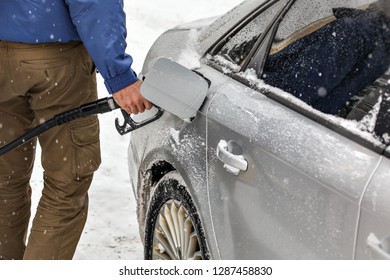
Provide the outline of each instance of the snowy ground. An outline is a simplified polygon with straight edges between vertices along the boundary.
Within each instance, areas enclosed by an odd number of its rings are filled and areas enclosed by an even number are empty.
[[[130,136],[119,136],[114,127],[114,119],[121,116],[119,112],[100,116],[101,126],[102,158],[102,164],[96,175],[90,191],[90,207],[89,218],[75,255],[75,259],[102,260],[138,260],[143,259],[143,249],[139,237],[136,216],[136,206],[128,175],[127,160],[127,147]],[[222,14],[241,2],[241,0],[204,0],[190,1],[170,0],[160,1],[156,0],[146,1],[124,0],[127,15],[128,35],[128,53],[132,55],[134,60],[133,69],[138,72],[141,70],[142,64],[148,50],[156,38],[165,30],[179,24],[206,17]],[[33,212],[39,198],[42,186],[42,170],[38,156],[32,180],[33,194]],[[102,98],[107,95],[101,80],[99,80],[99,93]]]

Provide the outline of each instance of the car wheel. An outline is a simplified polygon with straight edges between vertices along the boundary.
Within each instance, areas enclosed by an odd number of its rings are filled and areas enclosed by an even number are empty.
[[[166,174],[157,184],[150,202],[146,218],[145,235],[145,259],[181,260],[188,259],[202,260],[209,259],[208,252],[200,219],[195,206],[184,182],[176,170]]]

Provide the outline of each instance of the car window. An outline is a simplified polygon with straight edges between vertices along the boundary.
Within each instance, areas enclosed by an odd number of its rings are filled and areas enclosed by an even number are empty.
[[[338,7],[353,8],[358,8],[356,7],[365,8],[376,0],[304,0],[297,0],[285,16],[282,23],[279,27],[275,38],[278,40],[283,40],[291,36],[294,32],[298,32],[300,30],[304,30],[313,25],[316,27],[325,23],[333,18],[333,9]]]
[[[346,44],[342,41],[352,41],[355,33],[349,25],[343,30],[341,25],[354,19],[370,17],[369,24],[382,24],[380,20],[374,21],[376,15],[368,14],[372,9],[372,0],[350,1],[324,1],[317,5],[310,5],[310,0],[300,0],[294,5],[282,20],[274,37],[268,58],[262,73],[262,79],[272,85],[277,86],[292,94],[322,112],[340,117],[347,120],[356,121],[356,125],[360,130],[372,133],[375,138],[379,137],[382,142],[389,145],[389,134],[390,126],[383,123],[390,123],[390,111],[383,109],[388,107],[387,94],[390,90],[388,82],[390,78],[389,71],[385,72],[390,66],[388,61],[386,65],[381,62],[375,61],[377,47],[369,48],[371,53],[367,58],[363,57],[359,58],[365,63],[353,62],[361,66],[351,66],[351,70],[337,71],[343,69],[345,64],[354,59],[355,55],[348,56],[350,46],[355,47],[366,43],[352,44]],[[284,61],[299,59],[299,64],[291,63],[291,68],[286,67],[282,80],[288,80],[289,85],[281,85],[285,82],[274,82],[271,77],[275,69],[281,67],[281,63],[277,64],[272,60],[283,61],[284,65],[289,64]],[[327,86],[315,88],[317,84],[316,76],[320,79],[325,75],[329,81],[334,77],[334,82],[324,83]],[[314,96],[321,96],[320,101],[312,101],[303,95],[315,91]],[[381,44],[372,33],[366,31],[365,36],[372,36],[371,40]],[[370,78],[370,73],[365,73],[362,68],[367,68],[367,71],[375,72],[379,68],[383,68]],[[303,85],[290,86],[295,83],[300,83],[305,79],[310,79],[314,82],[308,82]],[[333,60],[332,55],[337,52],[344,55]],[[362,21],[356,20],[356,26],[362,29],[367,27],[358,25]],[[340,98],[328,98],[328,96],[337,93]],[[304,56],[308,58],[296,59],[295,55]],[[326,39],[328,29],[331,40]],[[370,70],[370,63],[377,66]],[[323,105],[319,103],[329,102],[329,105]],[[343,46],[346,50],[337,50]],[[345,93],[345,100],[340,97]],[[305,90],[303,86],[312,88]],[[323,41],[317,44],[315,40]],[[339,43],[339,47],[332,46]],[[309,66],[312,70],[306,71]],[[346,80],[351,85],[346,85]],[[375,28],[371,32],[377,32]],[[360,86],[360,90],[354,89]],[[307,65],[300,67],[303,63]],[[322,79],[318,84],[323,83]]]
[[[280,11],[283,7],[289,0],[282,0],[280,1],[269,1],[269,5],[265,5],[264,8],[258,16],[248,24],[244,27],[236,34],[231,37],[228,41],[221,49],[214,58],[222,63],[223,59],[231,62],[230,66],[231,70],[237,70],[241,64],[243,60],[247,57],[253,46],[256,41],[266,28],[271,23],[278,11]]]
[[[388,71],[379,79],[346,102],[344,107],[336,112],[322,114],[315,109],[301,101],[299,95],[295,102],[287,90],[271,90],[273,95],[279,95],[276,99],[286,103],[294,103],[293,108],[301,108],[325,119],[349,130],[370,141],[390,144],[390,134],[387,132],[379,137],[372,131],[377,119],[385,123],[390,123],[389,110],[383,110],[383,100],[389,100],[382,92],[390,92],[389,86],[390,76]],[[273,56],[294,42],[320,29],[335,20],[334,8],[356,8],[364,10],[375,0],[330,0],[326,1],[318,0],[297,0],[277,27],[275,35],[270,46],[268,56]],[[288,1],[278,1],[254,19],[230,39],[211,60],[221,66],[224,72],[229,73],[252,86],[257,83],[264,90],[264,81],[268,84],[264,76],[268,72],[260,73],[252,69],[242,69],[243,62],[247,57],[255,43],[270,22],[276,21],[275,17]],[[296,77],[289,77],[288,82],[292,81]],[[318,94],[327,94],[319,89]],[[352,120],[345,122],[340,119]],[[323,74],[318,72],[319,77]],[[389,130],[387,125],[385,129]]]

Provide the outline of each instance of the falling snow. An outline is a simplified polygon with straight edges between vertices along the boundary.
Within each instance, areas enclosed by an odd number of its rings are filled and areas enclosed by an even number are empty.
[[[119,112],[99,116],[101,125],[102,165],[96,174],[90,190],[90,206],[88,220],[75,255],[74,259],[108,259],[112,260],[125,259],[143,259],[143,248],[140,240],[136,215],[136,205],[130,183],[127,165],[127,150],[130,136],[119,136],[114,127],[114,121],[116,117],[122,118]],[[183,1],[175,0],[167,0],[161,3],[157,1],[151,5],[149,1],[124,1],[127,18],[128,31],[127,50],[133,56],[134,62],[133,67],[136,72],[140,72],[143,62],[148,50],[157,37],[166,30],[177,25],[203,18],[214,16],[225,12],[242,1],[238,0],[190,1],[183,5]],[[33,189],[33,206],[31,210],[35,211],[37,201],[40,195],[43,182],[39,156],[38,155],[31,184]],[[99,97],[106,97],[107,95],[102,79],[98,77]],[[188,63],[194,63],[189,54],[181,59]],[[55,40],[56,34],[52,34]]]

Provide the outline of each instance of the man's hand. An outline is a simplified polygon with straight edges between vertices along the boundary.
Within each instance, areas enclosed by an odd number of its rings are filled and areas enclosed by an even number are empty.
[[[113,94],[113,97],[116,103],[129,114],[136,114],[141,113],[145,111],[145,109],[149,110],[153,107],[151,103],[143,97],[140,93],[141,82],[137,81],[131,85]]]

